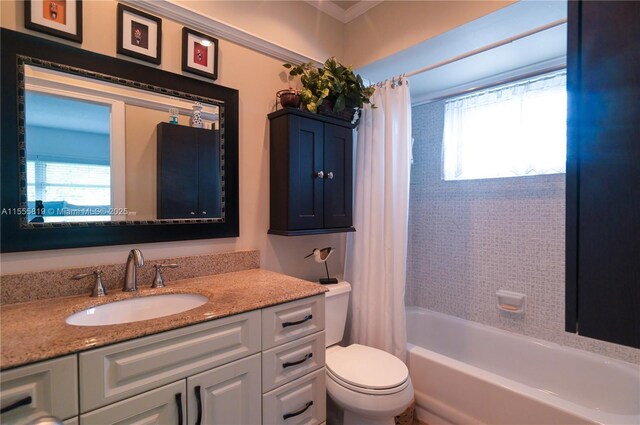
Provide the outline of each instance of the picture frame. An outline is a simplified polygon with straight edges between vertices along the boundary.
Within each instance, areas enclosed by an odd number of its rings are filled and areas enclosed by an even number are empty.
[[[24,5],[25,28],[80,43],[82,43],[83,35],[82,22],[82,0],[25,0]]]
[[[162,19],[130,7],[119,3],[117,7],[117,53],[151,63],[158,65],[161,63],[162,41]]]
[[[218,39],[212,37],[183,26],[182,35],[182,70],[194,74],[216,80],[218,72]]]

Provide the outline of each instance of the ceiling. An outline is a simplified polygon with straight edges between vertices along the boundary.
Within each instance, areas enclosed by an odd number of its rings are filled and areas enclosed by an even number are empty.
[[[372,82],[382,81],[403,74],[414,74],[409,77],[412,103],[419,104],[462,93],[485,86],[498,84],[511,79],[562,67],[566,64],[566,24],[559,25],[502,45],[511,38],[566,18],[566,1],[520,1],[497,11],[356,70],[364,78]],[[500,45],[494,47],[469,56],[469,53],[493,45]],[[412,73],[418,69],[435,67],[425,72]]]
[[[384,1],[382,0],[359,0],[355,1],[333,0],[304,0],[310,5],[344,23],[348,23]]]
[[[110,135],[110,107],[96,103],[69,98],[29,91],[26,95],[26,125],[35,126],[81,132]]]

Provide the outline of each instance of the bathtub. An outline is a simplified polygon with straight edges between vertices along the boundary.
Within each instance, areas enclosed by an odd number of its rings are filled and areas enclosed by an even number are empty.
[[[419,419],[432,425],[447,424],[553,424],[640,424],[640,367],[602,356],[509,332],[450,316],[415,307],[407,307],[408,365],[416,396],[416,412]]]

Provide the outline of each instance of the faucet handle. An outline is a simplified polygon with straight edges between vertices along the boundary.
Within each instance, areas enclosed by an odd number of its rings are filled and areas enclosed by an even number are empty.
[[[171,264],[156,264],[154,265],[155,273],[151,288],[161,288],[165,286],[164,279],[164,278],[161,271],[162,268],[177,268],[178,266],[179,265],[173,263]]]
[[[96,270],[89,273],[83,273],[75,275],[71,278],[74,280],[79,280],[85,278],[89,276],[95,276],[95,283],[94,287],[92,291],[91,297],[101,297],[106,295],[106,290],[102,282],[102,270]]]

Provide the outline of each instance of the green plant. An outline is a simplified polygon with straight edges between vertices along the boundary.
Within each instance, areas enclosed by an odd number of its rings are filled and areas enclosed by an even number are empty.
[[[308,111],[316,113],[324,101],[333,106],[334,113],[347,109],[362,108],[364,104],[368,104],[375,90],[374,86],[366,87],[360,75],[355,75],[351,66],[346,67],[332,57],[326,60],[322,68],[317,68],[311,63],[305,63],[295,66],[289,63],[282,65],[289,70],[290,77],[300,76],[303,88],[300,92],[302,103]]]

